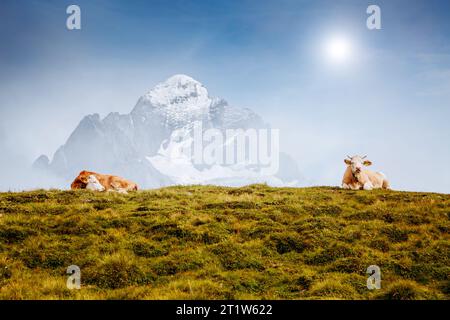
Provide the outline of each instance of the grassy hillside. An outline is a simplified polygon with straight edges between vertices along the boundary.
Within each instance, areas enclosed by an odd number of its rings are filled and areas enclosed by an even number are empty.
[[[450,249],[449,233],[450,221],[450,195],[385,191],[350,191],[327,187],[309,188],[271,188],[261,184],[242,188],[228,188],[209,186],[175,187],[127,194],[110,194],[85,191],[40,191],[17,193],[0,193],[0,299],[262,299],[450,299]],[[381,290],[367,290],[365,269],[370,265],[377,265],[381,268],[382,286]],[[66,267],[77,264],[81,269],[82,290],[67,290],[66,285]]]

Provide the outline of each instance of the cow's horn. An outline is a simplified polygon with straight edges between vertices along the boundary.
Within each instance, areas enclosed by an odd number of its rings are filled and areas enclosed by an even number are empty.
[[[351,158],[348,154],[347,156],[350,160],[352,157]]]
[[[366,155],[361,158],[364,159],[368,156]]]

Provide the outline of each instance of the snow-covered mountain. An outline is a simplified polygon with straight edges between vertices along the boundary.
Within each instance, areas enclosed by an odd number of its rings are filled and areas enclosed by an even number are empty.
[[[124,176],[135,181],[143,188],[148,188],[179,184],[216,184],[236,186],[259,182],[266,182],[272,185],[296,184],[300,178],[296,164],[289,156],[281,153],[279,160],[280,168],[278,172],[267,174],[263,167],[240,163],[223,164],[219,163],[203,165],[195,162],[191,153],[182,151],[193,142],[193,131],[200,127],[203,133],[210,129],[225,133],[229,129],[267,129],[271,128],[258,115],[248,109],[232,107],[225,100],[210,97],[206,88],[199,82],[186,75],[175,75],[156,86],[140,98],[132,111],[128,114],[111,113],[102,120],[98,114],[89,115],[83,118],[64,145],[56,151],[51,162],[46,156],[39,157],[34,166],[35,170],[47,171],[62,178],[68,183],[82,170],[88,170]],[[223,141],[224,146],[228,141]]]

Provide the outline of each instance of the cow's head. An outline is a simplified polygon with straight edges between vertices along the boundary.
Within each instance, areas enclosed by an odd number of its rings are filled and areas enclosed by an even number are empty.
[[[87,184],[88,184],[88,179],[90,175],[94,174],[93,172],[85,171],[81,171],[79,174],[72,183],[71,185],[71,189],[85,189]]]
[[[96,179],[95,175],[89,175],[87,179],[87,183],[95,184],[99,184],[99,182],[97,178]]]
[[[95,175],[91,174],[92,175],[89,175],[87,180],[88,184],[87,184],[86,188],[91,188],[91,190],[104,191],[105,189],[105,188],[99,181]]]
[[[373,163],[371,161],[367,160],[365,160],[366,156],[362,157],[358,156],[352,156],[354,157],[346,156],[349,158],[344,160],[344,161],[351,169],[353,174],[357,174],[360,173],[364,165],[365,166],[369,166]]]

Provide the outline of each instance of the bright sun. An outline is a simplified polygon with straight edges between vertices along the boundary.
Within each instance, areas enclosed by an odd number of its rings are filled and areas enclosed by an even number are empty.
[[[328,59],[333,63],[337,64],[341,64],[347,61],[351,58],[352,49],[351,44],[346,38],[342,37],[335,37],[328,40],[325,45],[325,53]]]

